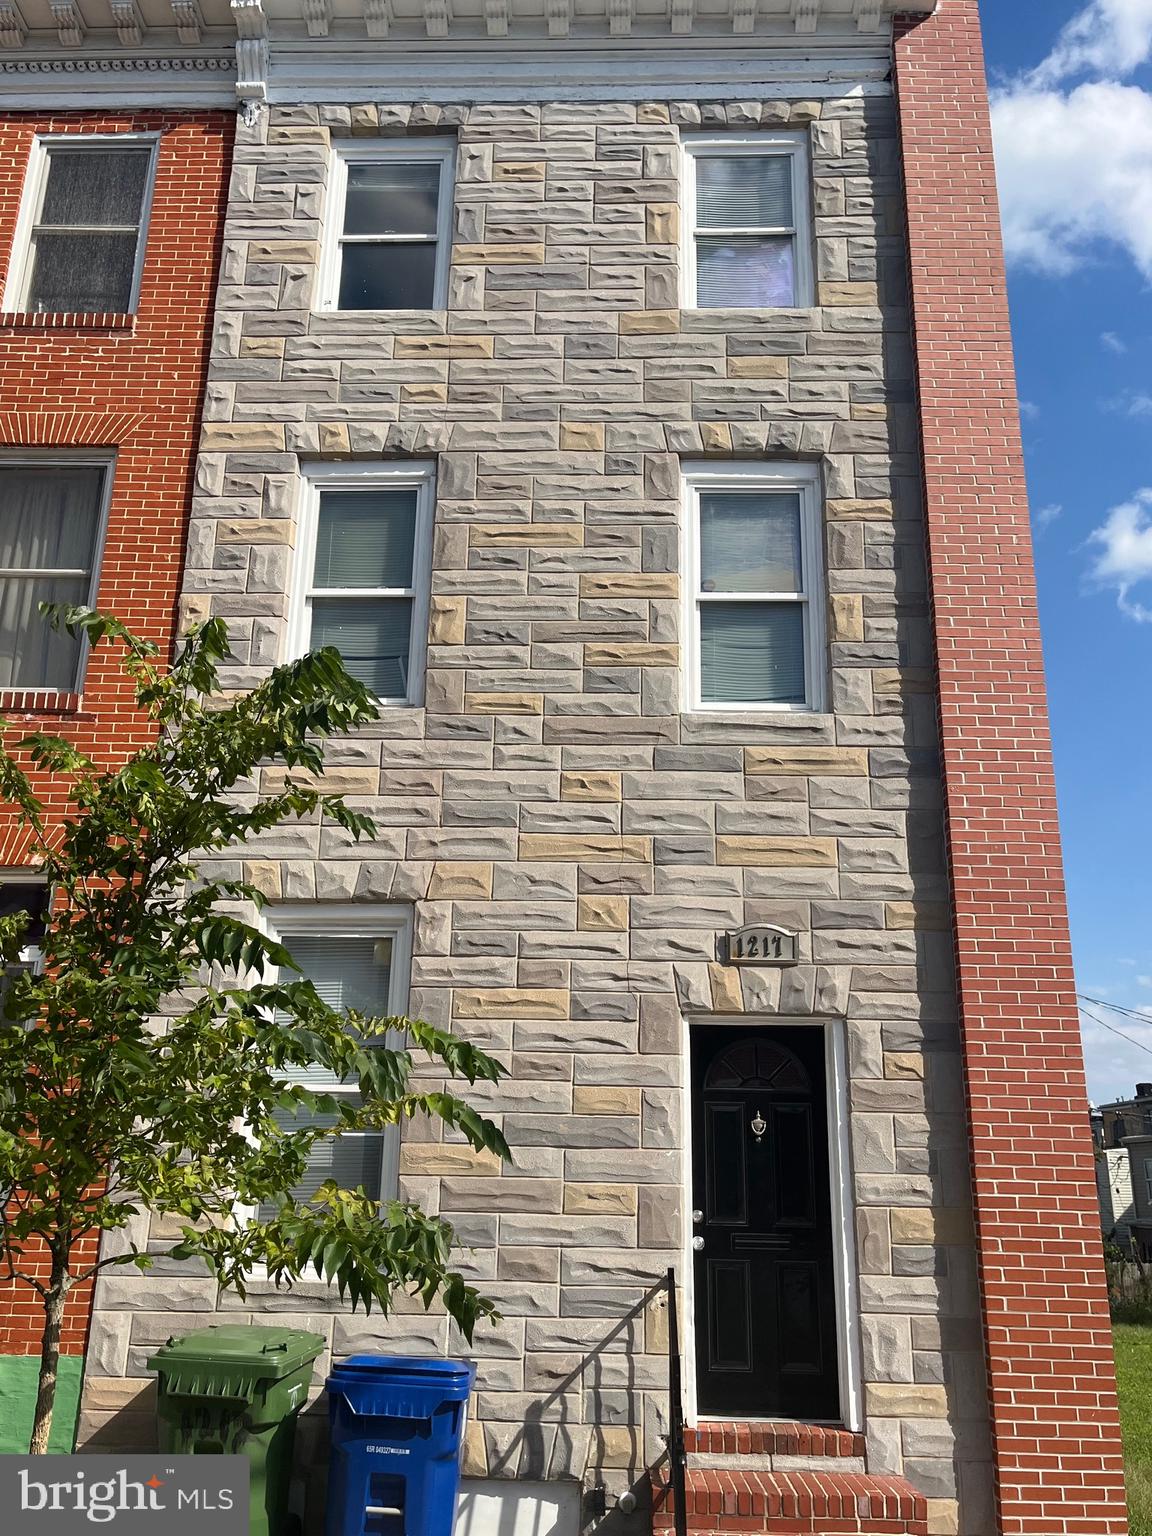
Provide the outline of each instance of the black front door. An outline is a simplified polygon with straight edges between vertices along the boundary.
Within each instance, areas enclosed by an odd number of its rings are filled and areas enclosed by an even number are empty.
[[[839,1420],[824,1036],[820,1027],[699,1027],[692,1030],[694,1266],[698,1409],[706,1416]]]

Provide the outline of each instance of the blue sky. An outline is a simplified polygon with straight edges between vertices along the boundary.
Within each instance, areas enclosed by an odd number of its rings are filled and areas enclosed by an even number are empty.
[[[1080,991],[1147,1015],[1147,1019],[1100,1016],[1149,1048],[1128,1044],[1088,1017],[1083,1020],[1090,1093],[1099,1102],[1130,1092],[1135,1080],[1152,1080],[1152,723],[1149,706],[1152,671],[1152,0],[982,0],[1005,232],[1076,964]]]

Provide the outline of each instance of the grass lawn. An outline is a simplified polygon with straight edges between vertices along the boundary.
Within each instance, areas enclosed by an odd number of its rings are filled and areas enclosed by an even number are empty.
[[[1130,1516],[1130,1536],[1152,1536],[1152,1325],[1117,1324],[1114,1329],[1120,1403],[1125,1452],[1126,1476]]]

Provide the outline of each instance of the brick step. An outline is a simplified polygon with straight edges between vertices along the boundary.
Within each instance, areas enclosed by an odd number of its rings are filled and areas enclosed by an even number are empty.
[[[926,1500],[903,1478],[832,1470],[787,1473],[718,1469],[690,1469],[686,1475],[687,1530],[702,1533],[763,1533],[767,1536],[928,1536]],[[653,1474],[653,1532],[674,1530],[674,1513],[666,1465]]]
[[[685,1449],[692,1456],[781,1456],[811,1458],[839,1458],[862,1459],[865,1454],[865,1437],[861,1434],[822,1425],[810,1425],[792,1421],[768,1422],[710,1421],[684,1431]]]

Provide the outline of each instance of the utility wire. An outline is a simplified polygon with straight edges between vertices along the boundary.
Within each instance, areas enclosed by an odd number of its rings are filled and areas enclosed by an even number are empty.
[[[1114,1026],[1087,1007],[1082,1005],[1082,1010],[1092,1021],[1152,1056],[1152,1047],[1119,1029]],[[1082,998],[1082,1004],[1095,1003],[1094,999]],[[1128,1010],[1117,1009],[1118,1012],[1126,1013],[1131,1012]],[[1134,1018],[1143,1016],[1133,1014]]]
[[[1152,1013],[1145,1011],[1136,1010],[1082,994],[1077,994],[1080,1000],[1109,1010],[1144,1023],[1152,1023]]]

